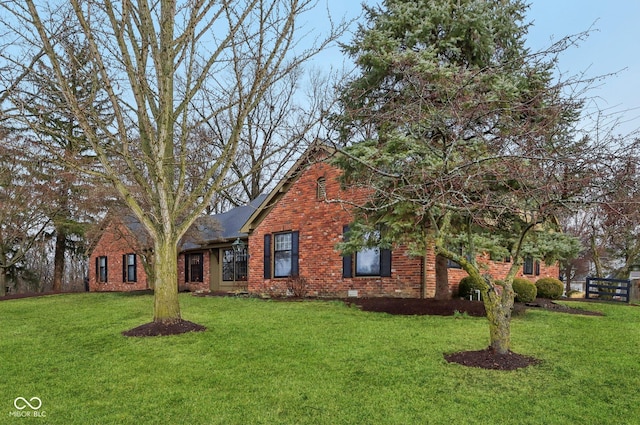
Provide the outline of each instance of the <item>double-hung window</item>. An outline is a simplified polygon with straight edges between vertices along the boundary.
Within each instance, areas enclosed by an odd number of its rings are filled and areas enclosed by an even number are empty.
[[[100,283],[106,283],[108,280],[108,265],[107,256],[100,256],[96,258],[96,281]]]
[[[274,234],[274,277],[287,277],[291,275],[292,267],[292,233]]]
[[[136,254],[134,253],[123,254],[123,282],[127,283],[128,282],[137,282],[137,267]]]
[[[536,276],[540,275],[540,262],[538,261],[534,261],[533,257],[527,257],[524,259],[523,270],[523,274],[526,275],[533,275],[535,274]]]
[[[299,273],[299,231],[292,231],[273,234],[268,234],[264,235],[264,279],[281,278],[292,276],[297,276]]]

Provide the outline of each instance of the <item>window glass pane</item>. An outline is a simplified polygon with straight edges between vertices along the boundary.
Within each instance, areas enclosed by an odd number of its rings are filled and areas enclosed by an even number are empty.
[[[102,282],[106,282],[107,280],[107,258],[106,256],[103,256],[99,257],[99,281]]]
[[[275,251],[278,251],[291,250],[292,244],[292,237],[291,233],[287,233],[285,234],[279,234],[275,235]]]
[[[234,266],[233,262],[234,254],[233,249],[226,249],[223,251],[222,262],[222,277],[223,281],[232,281],[234,274]]]
[[[189,281],[194,282],[203,282],[203,269],[202,258],[203,258],[202,254],[193,254],[189,256],[189,266],[190,264],[189,273],[190,271]]]
[[[291,271],[291,250],[287,251],[274,252],[274,277],[286,277],[290,275]]]
[[[356,257],[356,275],[380,275],[380,248],[368,248],[357,252]]]
[[[246,247],[240,251],[236,253],[235,262],[235,277],[236,281],[246,281],[248,273],[247,272],[247,261],[248,257]]]
[[[126,275],[125,277],[127,282],[134,282],[136,277],[135,268],[135,254],[127,254],[126,257]]]
[[[523,269],[523,274],[525,274],[529,275],[533,274],[533,258],[531,257],[526,257],[524,262]]]

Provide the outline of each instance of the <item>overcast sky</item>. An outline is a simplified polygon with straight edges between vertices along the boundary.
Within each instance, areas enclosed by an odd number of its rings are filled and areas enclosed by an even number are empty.
[[[559,69],[566,75],[575,75],[584,72],[589,78],[614,73],[600,82],[588,93],[598,101],[598,108],[622,114],[621,118],[624,123],[619,126],[618,133],[626,134],[640,127],[640,0],[531,0],[527,20],[533,23],[527,38],[528,45],[534,50],[542,49],[565,36],[579,33],[591,29],[589,37],[578,46],[567,51],[560,57]],[[362,12],[360,0],[320,0],[320,7],[328,7],[334,18],[342,17],[355,18]],[[340,59],[337,50],[332,50],[329,57],[323,56],[320,63],[326,64],[328,60],[338,63]],[[377,4],[378,0],[365,0],[369,4]]]

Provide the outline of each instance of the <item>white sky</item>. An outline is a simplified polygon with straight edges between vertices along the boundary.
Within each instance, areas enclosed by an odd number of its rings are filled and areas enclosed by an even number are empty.
[[[640,128],[640,0],[530,0],[530,7],[526,20],[532,22],[527,39],[528,45],[534,50],[539,50],[564,37],[592,29],[591,35],[578,46],[570,49],[561,55],[558,70],[566,75],[575,75],[585,73],[585,77],[595,77],[615,73],[601,81],[589,91],[588,97],[593,98],[600,110],[616,113],[621,122],[615,132],[626,135]],[[327,7],[335,20],[341,17],[354,18],[360,15],[362,11],[360,0],[320,0],[318,7],[319,16],[326,15]],[[321,67],[330,64],[338,67],[344,60],[338,49],[332,49],[315,61]],[[366,0],[366,4],[377,4],[378,0]],[[347,35],[344,41],[349,41],[352,35]],[[320,19],[312,25],[321,25]]]

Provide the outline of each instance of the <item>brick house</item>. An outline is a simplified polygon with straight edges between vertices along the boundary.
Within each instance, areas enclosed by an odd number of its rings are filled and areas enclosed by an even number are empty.
[[[431,250],[425,258],[411,256],[404,246],[394,246],[392,250],[365,249],[351,256],[343,256],[335,247],[343,238],[353,217],[348,202],[362,202],[364,194],[351,190],[342,190],[339,182],[340,170],[325,161],[332,153],[331,149],[315,143],[297,162],[250,217],[240,230],[249,235],[248,242],[250,248],[248,290],[252,293],[285,293],[292,282],[290,276],[298,276],[305,279],[307,294],[313,296],[365,296],[432,297],[435,292],[435,254]],[[549,266],[528,260],[519,275],[534,281],[541,277],[558,277],[558,266]],[[449,286],[455,291],[460,280],[467,274],[454,263],[449,263]],[[483,257],[478,261],[486,261],[494,275],[505,275],[510,266],[508,262],[492,261]]]
[[[341,172],[326,160],[334,153],[327,147],[316,143],[309,148],[268,195],[262,195],[247,205],[235,208],[225,213],[198,219],[181,242],[178,264],[178,285],[180,290],[222,292],[239,290],[257,294],[264,293],[286,294],[297,277],[305,279],[307,296],[359,296],[432,297],[435,292],[435,255],[431,249],[424,258],[412,256],[403,245],[394,246],[392,250],[364,249],[354,255],[342,256],[336,247],[343,239],[353,218],[351,205],[363,202],[367,194],[353,190],[343,190],[338,180]],[[124,291],[148,289],[149,284],[144,266],[145,260],[151,252],[149,238],[142,225],[130,214],[109,218],[98,242],[92,252],[89,263],[89,286],[91,291]],[[528,259],[518,275],[534,281],[541,277],[558,277],[558,265],[548,266]],[[494,276],[505,275],[510,266],[508,261],[493,261],[481,256]],[[449,280],[451,289],[455,292],[460,279],[467,274],[454,263],[449,263]]]
[[[88,282],[90,291],[126,291],[143,290],[149,288],[148,277],[143,262],[149,252],[149,236],[139,221],[130,214],[109,214],[102,224],[101,235],[94,246],[89,259],[89,269]]]
[[[261,196],[247,205],[235,208],[225,213],[198,218],[184,237],[179,247],[178,268],[178,286],[180,291],[221,291],[246,290],[247,276],[247,235],[239,232],[240,227],[255,210],[266,196]],[[130,214],[111,214],[103,222],[101,234],[91,253],[89,261],[89,291],[129,291],[151,289],[145,266],[151,257],[151,242],[148,234],[140,222]]]

